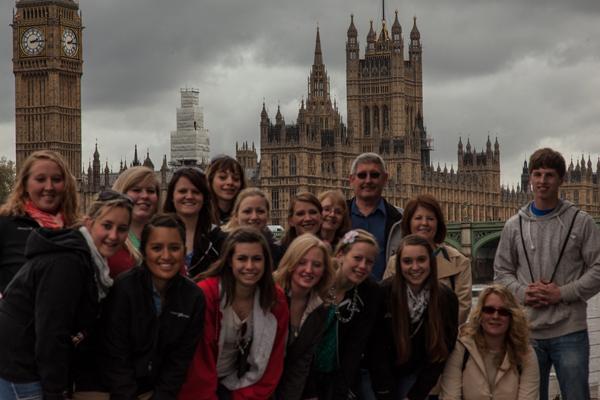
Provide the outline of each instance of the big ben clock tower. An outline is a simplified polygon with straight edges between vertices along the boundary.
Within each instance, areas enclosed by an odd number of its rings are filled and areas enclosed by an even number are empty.
[[[78,1],[74,0],[17,0],[13,21],[13,69],[15,77],[16,133],[16,161],[18,170],[23,162],[32,152],[42,149],[49,149],[59,152],[65,159],[73,175],[80,179],[81,167],[81,92],[82,60],[82,27]]]

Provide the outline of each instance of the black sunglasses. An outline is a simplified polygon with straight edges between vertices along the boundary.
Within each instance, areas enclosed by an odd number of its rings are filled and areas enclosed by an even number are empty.
[[[122,193],[112,190],[104,190],[98,194],[98,200],[102,202],[104,202],[114,200],[123,200],[127,202],[131,206],[133,206],[133,200],[128,196]]]
[[[497,312],[499,316],[506,317],[508,317],[512,315],[511,311],[508,309],[501,307],[502,308],[498,308],[491,306],[483,306],[481,310],[484,314],[492,315]]]
[[[369,176],[373,179],[378,179],[381,175],[381,173],[376,171],[366,172],[367,171],[363,171],[356,174],[356,176],[360,179],[366,179],[367,176]]]

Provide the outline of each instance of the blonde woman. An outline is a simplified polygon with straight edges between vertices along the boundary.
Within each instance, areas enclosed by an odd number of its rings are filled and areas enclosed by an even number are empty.
[[[282,258],[279,269],[274,273],[275,282],[282,288],[286,294],[290,311],[290,320],[288,340],[283,373],[276,392],[276,398],[286,400],[299,400],[304,398],[303,394],[310,368],[316,348],[325,330],[328,316],[328,309],[324,303],[334,274],[328,245],[312,234],[307,233],[300,236],[294,240]]]
[[[277,269],[280,260],[283,254],[281,246],[277,244],[274,236],[267,226],[269,220],[270,206],[269,202],[263,191],[255,187],[251,187],[242,190],[238,195],[234,204],[229,221],[220,228],[226,233],[229,233],[238,227],[245,226],[253,227],[259,230],[266,238],[270,248],[273,261],[273,268]]]
[[[58,153],[47,150],[33,152],[24,162],[17,176],[14,188],[0,209],[0,297],[11,280],[25,262],[25,246],[27,239],[33,230],[42,227],[49,229],[59,229],[70,226],[78,220],[78,199],[76,189],[76,182],[63,159]]]
[[[479,296],[478,303],[470,315],[469,321],[462,327],[457,344],[446,365],[441,382],[441,398],[451,400],[455,399],[474,400],[482,399],[511,400],[534,400],[539,398],[539,371],[535,353],[529,342],[529,330],[526,317],[514,296],[506,287],[496,284],[486,288]]]
[[[112,277],[116,277],[121,273],[141,263],[141,256],[139,250],[142,230],[152,217],[156,214],[160,200],[160,188],[159,183],[153,171],[147,167],[141,166],[136,167],[131,167],[121,173],[113,184],[112,189],[118,192],[125,194],[131,198],[133,202],[132,220],[130,229],[127,240],[121,249],[113,256],[108,261]]]

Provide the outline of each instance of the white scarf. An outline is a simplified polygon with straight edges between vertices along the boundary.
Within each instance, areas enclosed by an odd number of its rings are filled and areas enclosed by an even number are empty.
[[[86,227],[82,226],[79,230],[86,241],[90,250],[91,254],[94,271],[94,277],[98,292],[98,300],[100,301],[107,296],[110,288],[113,284],[113,280],[110,276],[110,271],[106,259],[100,254],[95,245],[92,237]]]
[[[409,286],[407,286],[407,294],[408,306],[411,322],[413,324],[417,323],[422,317],[426,309],[427,309],[430,297],[430,292],[429,288],[423,288],[415,295]]]

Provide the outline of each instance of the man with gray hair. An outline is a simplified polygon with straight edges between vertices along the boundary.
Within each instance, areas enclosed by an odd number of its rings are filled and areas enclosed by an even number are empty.
[[[351,164],[350,184],[354,192],[354,197],[347,202],[353,229],[363,229],[374,235],[380,247],[379,253],[372,271],[373,277],[377,280],[381,280],[386,266],[387,259],[392,253],[391,249],[386,249],[394,232],[399,232],[402,214],[382,197],[382,191],[388,179],[388,174],[385,167],[385,163],[381,156],[375,153],[362,153]]]

